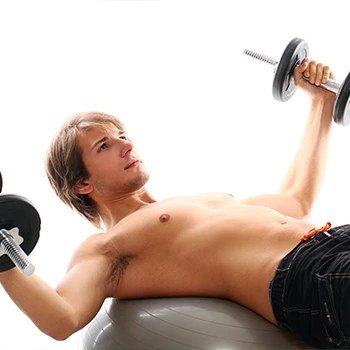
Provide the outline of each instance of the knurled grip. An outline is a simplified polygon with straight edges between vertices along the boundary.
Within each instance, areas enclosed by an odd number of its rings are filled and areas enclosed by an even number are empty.
[[[2,229],[0,232],[0,245],[1,247],[13,262],[24,275],[29,276],[33,274],[35,270],[35,266],[32,264],[27,255],[21,248],[12,236],[6,230]]]

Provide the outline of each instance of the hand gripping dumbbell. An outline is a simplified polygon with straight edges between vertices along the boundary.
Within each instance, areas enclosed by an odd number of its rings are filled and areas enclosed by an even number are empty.
[[[309,48],[308,44],[305,40],[298,38],[294,38],[287,46],[283,53],[279,62],[272,58],[263,54],[260,54],[250,50],[244,50],[244,54],[257,59],[261,61],[277,67],[275,73],[272,90],[274,98],[279,101],[286,102],[292,97],[296,90],[296,86],[294,82],[294,68],[302,63],[303,59],[309,56]],[[333,110],[333,118],[336,123],[345,126],[350,124],[350,110],[349,106],[350,102],[350,72],[341,85],[334,80],[330,80],[326,83],[319,86],[335,93],[336,93],[336,99]],[[305,76],[304,79],[308,80]]]
[[[34,272],[35,268],[28,257],[34,248],[39,238],[41,222],[40,216],[30,201],[21,196],[8,194],[0,194],[0,272],[4,272],[17,266],[22,273],[28,276]]]

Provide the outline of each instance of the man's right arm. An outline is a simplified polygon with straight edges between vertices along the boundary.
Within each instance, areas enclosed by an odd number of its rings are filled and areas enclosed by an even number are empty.
[[[35,275],[25,276],[16,268],[0,273],[0,283],[15,303],[34,323],[40,330],[49,336],[57,340],[63,340],[82,328],[90,322],[98,312],[108,294],[110,261],[106,255],[98,255],[76,259],[72,266],[65,277],[55,290]]]
[[[336,97],[334,93],[328,91],[314,84],[317,79],[317,84],[324,83],[328,81],[329,77],[335,79],[329,67],[306,58],[301,66],[295,68],[294,73],[294,77],[296,85],[307,93],[311,99],[311,104],[309,114],[301,141],[298,149],[281,184],[277,194],[267,194],[244,199],[240,202],[250,205],[262,205],[276,210],[285,215],[304,220],[309,218],[324,180],[330,143],[333,120],[332,116],[334,103]],[[304,74],[310,78],[310,83],[305,81],[302,76]]]

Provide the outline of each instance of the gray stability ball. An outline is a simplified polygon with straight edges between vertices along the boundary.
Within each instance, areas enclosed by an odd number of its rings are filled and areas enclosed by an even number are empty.
[[[312,349],[299,341],[289,332],[281,330],[250,310],[235,303],[224,299],[193,297],[182,297],[180,298],[162,298],[127,300],[107,299],[97,316],[81,332],[81,337],[79,341],[79,350],[205,350],[264,349],[268,350],[301,349]]]

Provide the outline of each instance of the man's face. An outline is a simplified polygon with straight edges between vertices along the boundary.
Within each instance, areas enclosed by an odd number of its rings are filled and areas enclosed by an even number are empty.
[[[126,134],[112,124],[108,124],[107,130],[92,127],[80,134],[78,140],[80,146],[82,150],[83,161],[88,171],[91,175],[87,181],[93,186],[94,190],[103,195],[123,195],[132,193],[143,187],[148,180],[149,176],[140,157],[134,148],[133,144],[128,138]]]

